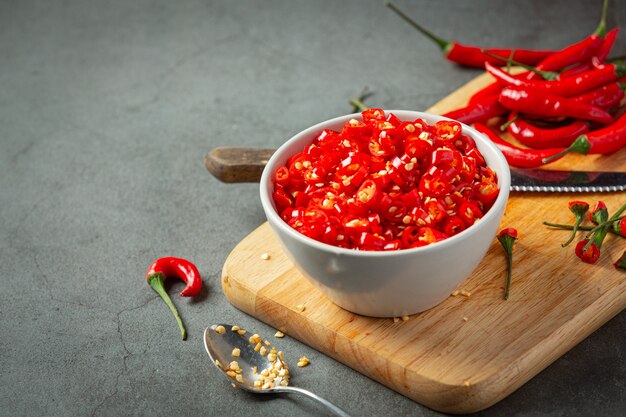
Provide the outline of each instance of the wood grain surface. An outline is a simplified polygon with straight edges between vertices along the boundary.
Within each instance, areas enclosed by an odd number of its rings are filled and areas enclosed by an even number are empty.
[[[566,203],[573,199],[583,199],[592,204],[601,198],[612,211],[626,201],[626,193],[598,194],[576,194],[518,193],[512,192],[501,227],[516,227],[521,234],[515,248],[511,296],[507,302],[502,299],[506,265],[502,249],[496,241],[476,270],[458,289],[468,291],[470,296],[451,296],[435,308],[399,321],[359,316],[339,308],[320,293],[297,271],[284,253],[267,222],[252,232],[232,251],[224,265],[222,282],[225,295],[234,306],[414,400],[436,410],[454,413],[469,413],[488,407],[511,393],[626,307],[626,273],[614,269],[611,264],[625,249],[624,241],[614,236],[608,236],[597,265],[584,264],[574,256],[573,247],[561,248],[560,243],[567,238],[566,232],[551,230],[540,223],[544,220],[565,223],[573,222]],[[591,156],[571,155],[550,165],[550,169],[603,170],[626,171],[626,149],[610,156]],[[492,81],[485,73],[426,110],[433,113],[441,113],[462,106],[473,92]],[[262,253],[270,254],[270,260],[261,260]]]

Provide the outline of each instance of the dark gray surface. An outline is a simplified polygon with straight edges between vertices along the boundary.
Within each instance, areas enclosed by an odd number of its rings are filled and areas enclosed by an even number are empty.
[[[319,415],[325,412],[307,399],[284,397],[266,400],[233,390],[208,364],[201,341],[204,327],[219,321],[232,322],[265,335],[274,334],[270,328],[231,307],[222,293],[219,278],[224,259],[237,242],[264,221],[255,185],[224,185],[211,178],[203,167],[203,155],[217,144],[275,147],[306,126],[350,111],[346,101],[367,85],[377,93],[368,103],[388,108],[424,109],[478,74],[443,61],[435,47],[377,2],[217,2],[127,1],[96,2],[4,1],[0,3],[0,380],[0,415],[30,416],[209,415]],[[618,415],[626,409],[626,316],[623,312],[508,398],[481,414],[488,416],[525,416]],[[399,3],[439,34],[481,44],[555,48],[580,39],[596,27],[599,6],[589,1],[447,2]],[[313,363],[306,369],[293,368],[293,383],[312,390],[356,415],[438,415],[288,337],[279,344],[293,358],[306,354]],[[189,339],[184,343],[169,312],[144,281],[144,273],[152,260],[169,254],[194,260],[203,275],[206,291],[194,301],[176,296],[183,284],[173,284],[170,290],[188,327]],[[614,7],[610,23],[620,26],[626,19],[626,7]],[[624,53],[626,45],[622,36],[615,50]]]

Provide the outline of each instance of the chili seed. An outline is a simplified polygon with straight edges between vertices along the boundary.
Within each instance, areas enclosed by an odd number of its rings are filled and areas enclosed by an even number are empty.
[[[224,334],[226,331],[225,327],[221,325],[220,325],[215,328],[215,332],[219,334]]]
[[[268,260],[270,259],[270,255],[268,253],[264,253],[260,255],[260,258],[263,260]]]
[[[284,333],[280,331],[276,331],[275,336],[275,337],[279,338],[283,338],[285,335]]]
[[[240,355],[240,349],[238,348],[234,348],[232,351],[232,356],[235,357],[239,357]]]

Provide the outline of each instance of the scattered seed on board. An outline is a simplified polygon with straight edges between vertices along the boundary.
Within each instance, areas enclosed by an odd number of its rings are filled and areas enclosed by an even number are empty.
[[[307,366],[310,362],[308,358],[304,356],[300,358],[297,364],[298,367],[303,367]]]
[[[283,338],[285,335],[284,333],[280,331],[276,331],[275,336],[275,337],[279,338]]]
[[[398,317],[393,317],[393,321],[394,323],[398,323],[400,320],[400,318]]]
[[[305,306],[300,304],[301,305],[297,305],[296,308],[298,310],[301,312],[304,312],[306,307]]]
[[[270,259],[270,255],[268,253],[264,253],[260,255],[260,257],[261,259],[266,261]]]
[[[456,296],[460,293],[459,292],[458,290],[454,290],[451,294],[452,296]]]
[[[469,380],[465,380],[464,382],[463,380],[463,385],[467,387],[469,387],[471,384]]]
[[[401,317],[402,321],[407,321],[409,320],[409,316],[405,315],[404,315]]]
[[[463,317],[463,321],[467,322],[468,321],[468,317]]]
[[[224,334],[226,331],[225,327],[221,325],[220,325],[215,328],[215,332],[219,334]]]
[[[460,292],[461,294],[462,295],[466,297],[470,297],[471,296],[471,292],[464,290],[463,290]]]

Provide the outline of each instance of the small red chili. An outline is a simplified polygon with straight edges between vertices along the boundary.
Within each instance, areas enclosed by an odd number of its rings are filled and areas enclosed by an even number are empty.
[[[575,255],[579,258],[584,262],[592,264],[596,263],[598,261],[600,254],[600,250],[595,243],[592,242],[588,239],[584,239],[577,243],[575,250]]]
[[[151,265],[146,274],[146,279],[149,284],[159,295],[169,307],[175,318],[181,330],[182,339],[185,340],[187,336],[186,330],[178,312],[164,288],[164,282],[167,277],[174,277],[180,279],[188,285],[181,291],[180,295],[186,297],[191,297],[196,295],[200,292],[202,285],[202,280],[199,272],[195,265],[185,259],[172,257],[165,257],[157,260]]]

